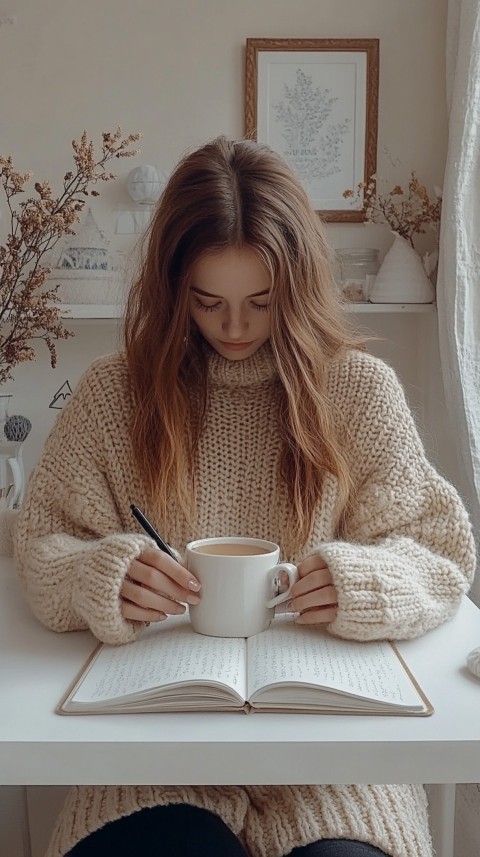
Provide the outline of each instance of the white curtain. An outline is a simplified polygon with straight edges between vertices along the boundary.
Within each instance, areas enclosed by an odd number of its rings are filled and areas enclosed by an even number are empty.
[[[460,486],[472,517],[478,543],[480,535],[480,0],[449,0],[448,7],[446,57],[447,69],[447,100],[449,112],[449,141],[443,193],[439,267],[437,289],[440,354],[446,401],[462,479]],[[471,595],[480,604],[480,580],[478,574]]]

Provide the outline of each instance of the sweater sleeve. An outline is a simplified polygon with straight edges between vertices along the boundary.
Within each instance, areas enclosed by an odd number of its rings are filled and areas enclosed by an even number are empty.
[[[422,634],[452,617],[473,579],[475,567],[475,547],[468,515],[455,488],[439,475],[428,461],[401,386],[393,370],[379,361],[371,362],[366,384],[351,374],[348,382],[361,388],[360,405],[357,409],[357,419],[352,413],[353,457],[359,488],[346,521],[342,540],[321,544],[311,553],[319,553],[328,565],[338,594],[338,613],[329,630],[338,636],[362,640],[411,638]]]
[[[144,624],[125,620],[120,610],[120,589],[131,563],[146,547],[155,545],[149,537],[134,533],[124,533],[103,466],[102,436],[96,420],[95,401],[99,384],[92,366],[84,375],[71,399],[58,418],[47,440],[43,454],[31,477],[26,497],[17,522],[14,545],[16,566],[33,613],[46,626],[59,632],[89,628],[99,640],[115,644],[132,641]]]

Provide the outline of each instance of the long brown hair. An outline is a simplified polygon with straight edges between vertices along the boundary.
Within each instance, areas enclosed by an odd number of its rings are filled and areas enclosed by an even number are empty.
[[[335,414],[335,403],[327,396],[326,375],[329,362],[343,349],[360,346],[360,340],[348,328],[331,271],[331,259],[320,220],[303,189],[283,158],[266,146],[247,140],[233,142],[222,136],[183,158],[169,179],[144,240],[140,270],[129,293],[124,326],[125,347],[136,406],[131,432],[134,454],[160,519],[166,512],[168,497],[175,496],[187,520],[193,525],[195,455],[207,401],[206,361],[200,335],[190,322],[188,294],[192,267],[203,253],[247,246],[259,254],[271,273],[271,344],[282,386],[279,417],[282,440],[281,476],[287,487],[293,509],[291,533],[284,540],[293,547],[301,547],[311,529],[325,470],[337,476],[339,487],[339,522],[354,488]]]

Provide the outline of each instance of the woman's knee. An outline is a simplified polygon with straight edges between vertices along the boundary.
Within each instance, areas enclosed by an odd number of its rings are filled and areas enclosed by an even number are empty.
[[[324,839],[295,849],[290,853],[289,857],[388,857],[385,852],[368,843],[355,840],[339,839]]]
[[[246,853],[238,839],[219,816],[205,809],[185,804],[171,804],[146,808],[109,823],[80,842],[70,851],[67,857],[103,857],[108,853],[115,853],[116,857],[131,857],[139,852],[145,857],[221,857],[246,857]]]

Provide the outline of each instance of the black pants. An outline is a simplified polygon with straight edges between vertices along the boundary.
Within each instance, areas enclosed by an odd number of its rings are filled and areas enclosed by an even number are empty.
[[[110,823],[81,841],[69,853],[66,857],[105,857],[110,854],[119,857],[132,857],[137,854],[146,857],[247,857],[247,853],[236,836],[218,816],[204,809],[185,804],[172,804],[144,809]],[[384,852],[368,844],[351,840],[325,839],[305,846],[294,848],[288,857],[380,857],[384,856]]]

